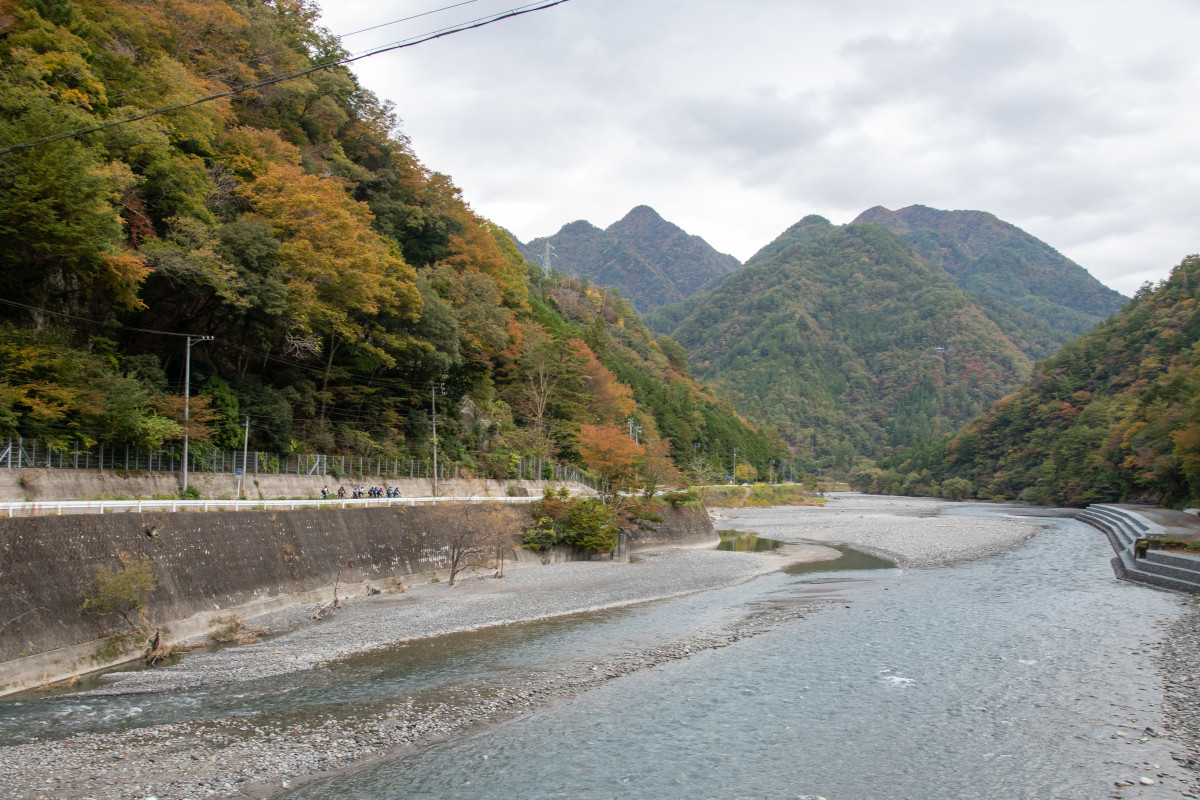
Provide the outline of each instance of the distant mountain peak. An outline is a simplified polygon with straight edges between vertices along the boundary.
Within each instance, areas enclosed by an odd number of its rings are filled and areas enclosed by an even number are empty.
[[[646,205],[639,205],[627,213],[624,217],[610,225],[606,230],[610,233],[619,236],[639,232],[643,235],[663,237],[685,237],[689,235],[680,227],[663,218],[657,211]]]
[[[624,220],[643,218],[649,218],[655,220],[667,222],[656,210],[645,204],[636,206],[627,213],[623,219]]]
[[[850,224],[865,224],[869,223],[878,224],[897,234],[908,233],[909,227],[898,213],[879,205],[877,205],[861,213]]]
[[[553,236],[532,241],[525,247],[536,254],[547,240],[554,246],[556,270],[581,274],[598,283],[615,287],[638,310],[644,312],[686,298],[707,284],[740,268],[740,262],[732,256],[720,253],[700,237],[692,235],[664,218],[650,206],[640,204],[604,230],[582,220],[567,224]]]
[[[949,274],[932,267],[896,234],[880,225],[835,226],[821,216],[810,215],[795,223],[721,284],[683,304],[658,312],[658,319],[671,323],[667,333],[686,348],[694,374],[707,376],[732,398],[739,411],[758,422],[773,425],[802,456],[851,465],[857,456],[875,456],[885,448],[911,444],[953,429],[1017,385],[1029,373],[1031,359],[957,287]]]
[[[566,224],[560,229],[559,234],[567,233],[574,234],[587,233],[589,234],[603,232],[601,229],[586,220],[577,220]]]
[[[876,223],[899,236],[925,259],[951,276],[964,291],[1016,307],[1040,320],[1049,321],[1061,331],[1059,343],[1084,332],[1120,308],[1125,299],[1043,241],[988,212],[973,210],[943,210],[917,204],[894,211],[878,205],[863,212],[851,223]]]

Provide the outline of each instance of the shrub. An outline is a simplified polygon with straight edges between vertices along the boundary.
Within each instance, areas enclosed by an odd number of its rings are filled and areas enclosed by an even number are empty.
[[[136,612],[144,612],[151,593],[158,587],[154,572],[153,561],[148,557],[143,557],[140,561],[132,562],[126,554],[117,554],[122,566],[118,569],[100,565],[95,567],[95,574],[91,581],[81,586],[78,593],[81,603],[79,609],[80,613],[120,616],[131,628],[138,627],[130,616]]]
[[[567,534],[566,541],[576,547],[596,553],[610,553],[616,546],[619,529],[616,523],[614,511],[603,503],[593,498],[582,498],[571,503],[566,522]]]
[[[677,509],[682,506],[689,507],[698,507],[700,503],[700,498],[695,489],[689,489],[685,491],[678,491],[663,493],[660,497],[661,500],[669,504],[672,508]]]
[[[526,529],[522,542],[522,546],[527,549],[536,552],[547,550],[559,541],[560,532],[555,527],[554,520],[546,516],[542,516],[535,527]]]
[[[562,543],[593,552],[602,553],[611,552],[616,546],[619,528],[616,522],[616,511],[595,498],[584,498],[564,499],[547,489],[542,499],[531,504],[530,512],[538,521],[536,526],[526,529],[522,544],[525,548],[536,552],[548,549],[555,544]]]
[[[955,477],[943,481],[941,485],[941,493],[943,498],[954,500],[962,500],[973,495],[974,491],[971,482],[965,479]]]

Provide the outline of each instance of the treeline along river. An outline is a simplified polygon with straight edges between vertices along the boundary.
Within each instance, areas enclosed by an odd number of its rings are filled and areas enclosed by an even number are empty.
[[[536,686],[537,702],[509,705],[486,724],[447,729],[412,745],[385,751],[365,766],[260,789],[289,799],[438,797],[591,798],[807,798],[851,799],[1187,797],[1193,775],[1174,760],[1186,750],[1165,717],[1156,649],[1166,627],[1185,611],[1176,595],[1114,580],[1104,535],[1076,521],[1044,519],[1044,532],[1009,552],[954,564],[903,570],[851,551],[846,559],[773,572],[736,585],[657,602],[476,631],[379,649],[314,670],[210,689],[115,697],[71,696],[6,703],[0,710],[0,736],[19,759],[32,731],[64,748],[79,734],[104,734],[180,721],[241,720],[247,736],[318,721],[429,713]],[[724,520],[732,528],[760,522],[777,538],[804,539],[819,509],[770,509]],[[887,539],[887,499],[857,499],[876,512],[860,521]],[[598,670],[610,679],[589,682],[582,678]]]

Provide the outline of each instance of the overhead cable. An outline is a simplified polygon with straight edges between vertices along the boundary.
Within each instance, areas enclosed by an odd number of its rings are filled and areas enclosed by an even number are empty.
[[[490,25],[500,21],[551,8],[566,3],[570,0],[552,0],[545,2],[527,5],[421,36],[376,48],[363,53],[316,64],[305,69],[269,78],[226,91],[210,94],[190,101],[149,110],[123,118],[15,144],[0,148],[0,155],[5,155],[67,139],[76,138],[87,134],[213,101],[242,94],[248,91],[357,61],[373,56],[418,45],[441,38]]]
[[[195,77],[209,78],[232,69],[234,65],[226,65],[197,75],[149,84],[131,89],[115,94],[105,96],[105,103],[111,105],[111,101],[148,91],[192,82]],[[464,1],[429,11],[389,21],[343,34],[333,34],[338,41],[363,33],[387,27],[478,2],[480,0],[464,0]],[[237,66],[249,66],[285,53],[295,54],[295,50],[288,48],[262,54],[243,62],[238,62]],[[55,114],[60,109],[56,109],[17,118],[4,123],[9,126]],[[85,100],[77,100],[69,104],[78,108],[91,108]]]

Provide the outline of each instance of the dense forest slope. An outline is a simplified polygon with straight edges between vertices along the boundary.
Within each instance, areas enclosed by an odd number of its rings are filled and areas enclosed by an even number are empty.
[[[803,458],[843,469],[851,466],[857,457],[874,457],[890,447],[911,445],[957,428],[1028,377],[1032,361],[964,293],[943,270],[931,266],[896,235],[878,224],[834,226],[822,217],[810,216],[797,223],[714,289],[681,304],[660,310],[649,316],[687,349],[694,370],[730,395],[741,412],[778,429]]]
[[[395,115],[342,67],[318,68],[344,55],[337,40],[315,25],[316,7],[309,2],[154,0],[0,0],[0,264],[0,436],[38,437],[64,448],[98,442],[152,449],[181,441],[186,335],[215,337],[192,346],[190,435],[193,447],[241,447],[243,420],[249,416],[251,449],[425,458],[432,445],[431,395],[439,388],[437,437],[444,458],[477,473],[504,476],[519,456],[577,458],[582,427],[636,424],[678,456],[724,464],[734,449],[765,467],[782,445],[748,426],[689,376],[680,346],[649,334],[617,293],[548,277],[526,263],[503,230],[473,213],[449,178],[422,165],[399,130]]]
[[[915,205],[894,211],[876,205],[859,215],[854,223],[879,223],[901,237],[932,265],[944,269],[1006,333],[1034,359],[1046,358],[1075,336],[1085,332],[1118,311],[1127,298],[1100,283],[1090,273],[1033,236],[991,214],[979,211],[947,211]]]
[[[740,265],[734,257],[717,252],[700,237],[688,234],[647,206],[637,206],[622,219],[602,230],[585,221],[570,222],[553,236],[534,240],[526,245],[526,253],[542,259],[547,242],[553,247],[551,267],[559,273],[584,276],[596,283],[616,288],[641,312],[682,300],[694,294],[707,284],[737,270]]]
[[[1159,286],[1143,288],[1117,316],[1064,347],[1056,356],[1039,365],[1030,382],[953,436],[896,453],[856,477],[859,486],[880,492],[939,493],[953,480],[958,492],[994,499],[1014,499],[1066,505],[1148,499],[1179,508],[1200,504],[1200,257],[1190,255]]]

